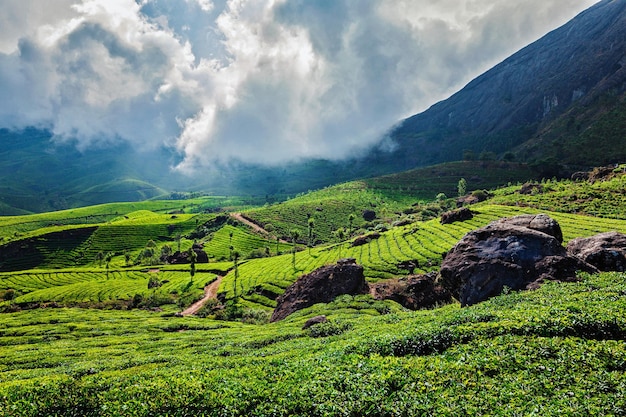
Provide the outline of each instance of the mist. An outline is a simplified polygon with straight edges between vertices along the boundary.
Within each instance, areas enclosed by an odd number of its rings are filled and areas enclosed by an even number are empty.
[[[381,141],[386,131],[401,119],[421,111],[463,87],[470,80],[524,46],[553,30],[593,4],[594,0],[471,0],[413,1],[312,0],[58,0],[52,3],[33,0],[3,1],[0,42],[0,89],[6,98],[0,102],[0,128],[21,129],[31,126],[51,130],[55,142],[74,144],[80,151],[122,144],[130,145],[140,152],[168,149],[178,157],[172,168],[185,173],[199,172],[216,164],[243,163],[274,165],[309,158],[337,160],[354,155]]]

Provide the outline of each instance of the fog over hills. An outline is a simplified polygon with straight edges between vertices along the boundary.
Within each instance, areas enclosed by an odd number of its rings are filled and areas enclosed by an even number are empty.
[[[97,8],[98,0],[68,1],[69,12],[29,16],[22,34],[13,22],[0,43],[0,86],[16,99],[0,108],[0,138],[6,146],[0,154],[0,174],[3,178],[2,202],[11,207],[35,211],[122,199],[142,199],[169,190],[207,191],[217,193],[285,196],[353,178],[369,177],[462,158],[465,151],[484,152],[536,163],[555,157],[564,168],[605,163],[626,157],[623,141],[624,125],[625,2],[618,0],[604,0],[500,63],[448,98],[392,127],[398,118],[448,95],[482,69],[494,64],[516,44],[519,48],[593,2],[578,1],[502,2],[496,5],[478,0],[446,8],[444,4],[419,8],[382,2],[377,9],[342,1],[327,5],[293,2],[235,6],[232,2],[185,2],[186,8],[175,9],[160,1],[147,1],[124,9],[122,0]],[[212,21],[217,24],[203,42],[195,24]],[[597,152],[588,160],[580,161],[580,151],[593,143]],[[250,29],[245,38],[234,27]],[[12,14],[19,15],[17,3]]]

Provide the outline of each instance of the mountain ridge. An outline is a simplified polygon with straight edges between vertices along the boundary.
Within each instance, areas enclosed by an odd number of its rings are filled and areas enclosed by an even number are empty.
[[[369,178],[467,158],[485,153],[489,159],[501,157],[532,164],[542,176],[565,176],[574,171],[626,160],[626,86],[626,3],[622,0],[603,0],[580,14],[569,22],[522,49],[473,80],[452,96],[399,123],[371,150],[343,161],[311,160],[299,161],[275,167],[238,163],[218,165],[191,178],[170,169],[176,159],[171,150],[161,149],[142,154],[128,145],[120,144],[108,149],[78,151],[69,144],[55,144],[49,132],[33,129],[15,133],[0,128],[0,137],[5,146],[0,152],[0,177],[4,186],[0,187],[0,204],[3,213],[60,209],[105,201],[96,196],[87,196],[84,190],[103,188],[115,189],[114,182],[122,177],[127,182],[118,186],[126,192],[126,199],[142,198],[146,182],[154,191],[149,195],[171,191],[202,191],[225,195],[248,195],[276,201],[298,193],[356,179]],[[133,192],[127,188],[135,179],[138,188]],[[394,144],[390,151],[381,143]],[[116,197],[106,193],[106,201]]]
[[[438,139],[444,139],[435,149],[446,155],[453,153],[457,159],[461,159],[464,148],[479,152],[485,150],[500,153],[516,149],[517,145],[537,135],[545,124],[558,118],[573,104],[589,105],[600,96],[607,93],[622,95],[626,89],[626,5],[623,1],[605,0],[584,11],[572,20],[516,53],[469,83],[449,98],[435,104],[425,111],[405,119],[390,135],[400,147],[392,156],[404,154],[412,158],[414,163],[437,162],[446,158],[424,150],[425,145]],[[597,161],[596,166],[607,161]],[[415,155],[419,146],[419,155]]]

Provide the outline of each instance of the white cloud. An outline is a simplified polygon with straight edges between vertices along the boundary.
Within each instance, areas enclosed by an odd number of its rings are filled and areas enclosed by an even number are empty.
[[[594,0],[499,0],[443,0],[438,2],[410,0],[339,0],[319,2],[307,0],[141,0],[58,0],[52,5],[35,0],[9,0],[0,17],[0,90],[11,99],[0,102],[0,127],[48,126],[62,139],[74,139],[81,148],[123,140],[144,148],[166,145],[175,146],[185,157],[180,169],[188,170],[234,159],[251,162],[274,163],[306,157],[342,158],[376,142],[393,123],[444,98],[484,70],[592,4]]]

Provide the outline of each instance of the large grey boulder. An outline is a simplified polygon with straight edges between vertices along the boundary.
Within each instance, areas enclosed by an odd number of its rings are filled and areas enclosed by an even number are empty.
[[[507,225],[512,225],[519,226],[539,231],[547,234],[556,238],[560,245],[563,241],[562,231],[558,222],[545,214],[541,214],[533,215],[529,214],[527,215],[523,215],[497,220],[496,223]]]
[[[571,281],[576,279],[576,272],[580,270],[595,272],[595,268],[575,257],[568,255],[560,241],[562,234],[557,222],[545,215],[537,216],[521,216],[497,221],[467,234],[447,253],[440,269],[440,283],[460,301],[462,306],[472,305],[498,295],[507,287],[513,290],[534,289],[546,280]]]
[[[585,238],[577,238],[570,241],[567,246],[568,253],[594,266],[602,271],[617,271],[622,272],[626,271],[626,235],[618,232],[608,232]]]
[[[301,277],[294,283],[286,289],[284,293],[277,298],[277,305],[270,320],[272,322],[278,321],[297,311],[311,306],[318,303],[327,303],[333,301],[337,296],[346,294],[355,295],[369,293],[369,288],[364,276],[363,267],[356,264],[355,259],[340,260],[336,265],[325,266]]]

